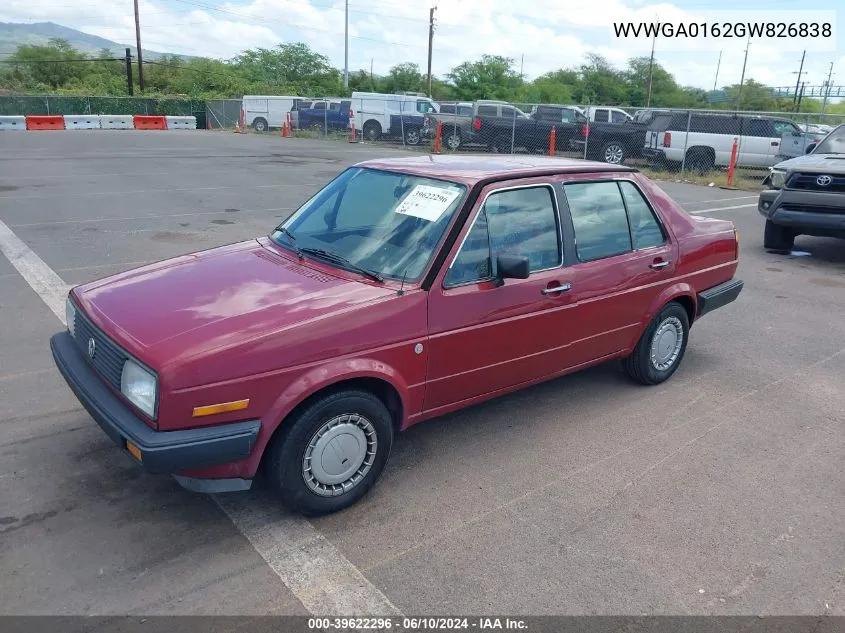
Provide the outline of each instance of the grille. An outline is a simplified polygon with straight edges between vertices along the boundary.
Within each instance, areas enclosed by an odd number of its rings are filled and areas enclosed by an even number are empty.
[[[790,178],[787,186],[792,189],[820,191],[835,193],[845,193],[845,176],[828,174],[832,179],[831,183],[826,186],[821,186],[817,184],[816,180],[821,174],[794,173]]]
[[[845,214],[845,206],[841,207],[834,207],[806,204],[786,203],[781,206],[782,210],[789,211],[815,213]]]
[[[121,377],[123,366],[128,356],[122,349],[107,337],[77,308],[74,321],[75,327],[75,341],[83,356],[100,376],[118,392],[121,387]],[[93,360],[89,357],[88,346],[91,338],[95,343],[95,352]]]

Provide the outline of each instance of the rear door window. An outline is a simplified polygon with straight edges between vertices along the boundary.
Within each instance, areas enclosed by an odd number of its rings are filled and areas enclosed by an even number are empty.
[[[618,184],[614,181],[584,183],[565,183],[564,189],[572,220],[575,236],[577,258],[582,262],[592,261],[626,253],[632,251],[632,242],[625,205]]]
[[[494,117],[498,115],[498,108],[493,105],[480,105],[477,110],[478,116],[494,116]]]

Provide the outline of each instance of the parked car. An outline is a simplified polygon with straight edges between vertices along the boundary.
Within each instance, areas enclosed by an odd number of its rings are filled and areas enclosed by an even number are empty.
[[[242,106],[244,113],[244,124],[259,132],[266,132],[273,128],[280,129],[285,122],[287,115],[291,111],[299,97],[293,96],[276,96],[272,95],[262,96],[249,95],[243,97]]]
[[[300,129],[299,116],[298,111],[311,108],[313,101],[309,99],[304,99],[298,98],[294,100],[290,111],[292,128],[295,129]]]
[[[350,118],[352,114],[351,107],[351,100],[320,100],[313,102],[310,108],[300,110],[298,116],[300,128],[323,133],[334,130],[345,131],[349,126]]]
[[[421,421],[612,359],[621,359],[632,380],[651,385],[669,380],[683,360],[692,323],[736,299],[744,284],[737,278],[738,240],[731,221],[688,215],[644,175],[627,167],[547,157],[422,156],[367,161],[345,170],[266,236],[171,259],[71,288],[66,303],[67,328],[49,341],[57,367],[86,409],[118,447],[148,471],[173,474],[184,487],[204,493],[248,489],[260,468],[286,505],[306,515],[335,512],[356,502],[373,486],[385,466],[396,434]]]
[[[634,124],[591,123],[578,107],[547,104],[534,107],[530,115],[517,110],[517,114],[510,114],[511,105],[477,106],[473,126],[473,140],[485,142],[495,153],[508,153],[521,147],[529,151],[548,151],[551,129],[555,127],[555,148],[559,151],[575,150],[583,151],[584,143],[587,143],[587,158],[599,160],[613,164],[622,164],[627,157],[641,155],[646,135],[646,126]],[[495,108],[499,108],[499,113],[493,114]]]
[[[383,137],[401,138],[409,145],[418,145],[422,140],[426,114],[437,111],[437,106],[430,98],[413,93],[409,94],[392,94],[361,92],[352,92],[351,99],[356,125],[366,140],[375,141]]]
[[[766,219],[764,233],[764,248],[776,250],[791,250],[798,235],[845,238],[845,124],[837,127],[815,146],[809,148],[808,154],[781,162],[772,167],[763,184],[765,188],[759,195],[758,210]]]
[[[441,137],[443,145],[448,149],[454,151],[464,144],[464,139],[469,139],[472,134],[471,128],[473,116],[473,102],[453,102],[451,103],[438,103],[439,112],[432,112],[427,115],[424,130],[424,135],[431,138],[436,132],[438,124],[441,124]]]
[[[687,168],[703,173],[729,164],[735,138],[738,149],[736,165],[742,167],[768,167],[780,161],[779,152],[782,137],[789,135],[802,135],[802,130],[792,121],[785,118],[751,115],[718,114],[677,111],[667,114],[657,114],[648,125],[644,154],[656,163],[684,163]]]
[[[624,123],[633,121],[633,117],[621,108],[605,106],[589,106],[580,108],[591,122],[614,123]]]

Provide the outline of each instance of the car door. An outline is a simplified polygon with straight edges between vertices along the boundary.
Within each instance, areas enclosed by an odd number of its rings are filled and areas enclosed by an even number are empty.
[[[547,182],[534,180],[488,185],[484,190],[429,293],[429,360],[425,405],[426,410],[434,410],[548,375],[567,366],[566,351],[561,349],[571,325],[567,323],[568,294],[566,284],[567,271],[563,266],[559,216],[554,188]],[[520,254],[528,256],[531,272],[527,279],[506,279],[502,284],[495,281],[495,257],[499,254]]]
[[[561,183],[561,214],[564,222],[570,222],[574,260],[567,270],[566,282],[570,284],[569,299],[575,307],[576,318],[570,323],[570,360],[576,364],[592,362],[614,354],[630,345],[633,337],[641,330],[643,319],[654,299],[665,285],[672,282],[676,266],[677,246],[635,179],[627,175],[617,177],[603,175],[599,180],[593,175],[565,176]]]
[[[743,130],[737,165],[745,166],[769,166],[770,158],[779,145],[780,138],[776,138],[772,120],[767,118],[743,118]]]

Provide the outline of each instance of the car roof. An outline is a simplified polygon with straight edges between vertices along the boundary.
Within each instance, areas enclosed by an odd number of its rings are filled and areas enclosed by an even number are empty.
[[[355,166],[382,170],[402,172],[409,174],[457,181],[471,186],[482,180],[539,176],[557,173],[612,172],[628,172],[639,171],[630,167],[577,159],[524,155],[498,155],[494,156],[472,155],[426,155],[377,159],[360,162]]]

